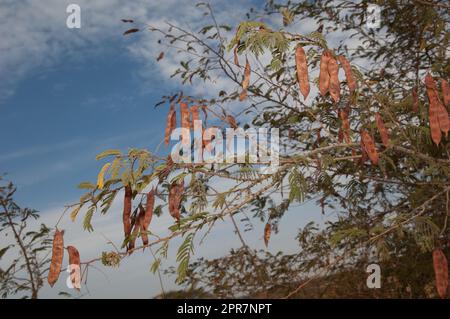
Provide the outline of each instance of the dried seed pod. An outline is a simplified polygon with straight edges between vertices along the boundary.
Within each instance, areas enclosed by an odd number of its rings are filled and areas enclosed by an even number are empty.
[[[170,123],[171,127],[171,131],[172,133],[173,129],[175,129],[177,125],[176,120],[176,112],[174,108],[172,115],[171,113]]]
[[[319,85],[319,91],[322,96],[324,96],[328,93],[330,82],[330,78],[328,70],[328,64],[331,58],[331,53],[327,50],[325,51],[324,51],[321,57],[320,64]]]
[[[135,247],[135,243],[137,238],[140,234],[142,227],[143,221],[145,217],[145,210],[141,204],[138,208],[139,210],[137,214],[134,219],[133,232],[132,230],[131,236],[129,240],[127,249],[130,253],[130,255],[133,251]]]
[[[239,101],[241,101],[241,102],[245,100],[247,97],[247,90],[244,89],[244,91],[243,89],[239,95]]]
[[[434,103],[430,102],[429,113],[429,119],[431,135],[433,142],[438,146],[440,142],[442,137],[441,130],[439,124],[439,119],[438,114],[439,110],[437,105]]]
[[[200,118],[199,111],[199,107],[196,105],[195,105],[191,107],[192,123],[191,122],[191,126],[193,129],[195,121],[198,121]]]
[[[438,146],[442,138],[440,122],[440,114],[442,118],[446,112],[445,108],[443,111],[440,105],[441,103],[439,98],[436,84],[432,76],[428,73],[425,78],[425,83],[428,97],[429,101],[429,118],[431,135],[433,142]],[[445,126],[445,120],[443,118],[444,124]],[[448,114],[447,119],[448,121]]]
[[[347,111],[344,109],[343,109],[339,111],[339,115],[341,119],[342,123],[342,131],[341,129],[342,139],[346,142],[344,143],[349,143],[351,142],[350,137],[350,125]]]
[[[427,91],[427,96],[428,94],[429,99],[432,99],[437,92],[437,87],[435,82],[431,74],[430,73],[426,73],[428,74],[425,77],[425,83]]]
[[[268,223],[266,223],[264,230],[264,242],[266,247],[268,247],[269,239],[270,241],[271,231],[271,225],[268,221]]]
[[[51,288],[56,283],[59,277],[63,260],[64,250],[64,231],[59,231],[57,228],[54,235],[52,250],[52,255],[50,267],[47,280]]]
[[[388,132],[385,126],[382,118],[380,114],[378,113],[375,114],[377,127],[381,137],[383,145],[386,147],[390,146],[389,145],[389,137]]]
[[[438,293],[441,298],[445,298],[448,287],[448,263],[445,255],[441,249],[434,249],[433,252],[433,262],[434,270],[435,274],[436,286]]]
[[[153,189],[147,194],[146,207],[144,217],[141,226],[141,235],[144,246],[148,246],[148,234],[146,233],[151,222],[154,208],[155,198],[155,190]]]
[[[441,78],[441,87],[443,96],[444,104],[447,108],[450,104],[450,88],[449,84],[445,79]]]
[[[124,201],[123,216],[123,220],[124,236],[125,238],[129,237],[129,236],[131,232],[131,219],[132,199],[132,192],[131,185],[130,187],[129,185],[125,187]]]
[[[165,135],[164,143],[167,145],[169,144],[171,134],[173,130],[176,126],[176,112],[172,103],[170,106],[170,107],[166,122]]]
[[[133,33],[139,32],[141,30],[137,28],[131,28],[133,29],[126,30],[123,34],[123,35],[127,35]]]
[[[331,56],[328,62],[329,82],[329,92],[332,98],[335,103],[339,103],[338,102],[340,98],[340,85],[338,76],[339,68],[337,61],[332,57]]]
[[[194,132],[196,128],[195,125],[196,124],[195,122],[200,120],[199,106],[195,105],[191,107],[192,122],[191,125],[193,131],[194,129]],[[195,132],[194,134],[194,143],[201,143],[201,140],[195,137]],[[203,131],[203,125],[200,125],[200,127]],[[201,132],[200,134],[202,134]]]
[[[438,114],[437,114],[440,130],[445,133],[446,138],[450,129],[450,122],[448,113],[446,109],[443,104],[438,104],[438,106],[437,110]]]
[[[430,103],[430,115],[431,117],[432,112],[434,116],[433,120],[430,116],[430,126],[431,128],[431,121],[435,122],[436,116],[439,124],[439,129],[447,136],[450,129],[450,122],[448,118],[448,113],[439,96],[436,83],[431,75],[427,74],[425,78],[425,83],[427,87],[427,92]],[[441,79],[442,92],[444,96],[444,102],[446,98],[445,91],[445,80]],[[435,143],[438,144],[436,141],[441,139],[438,139],[438,134],[435,133],[436,137]],[[447,92],[448,90],[448,83],[447,85]],[[432,125],[435,126],[435,124]]]
[[[70,277],[73,287],[77,289],[78,291],[81,287],[81,276],[80,259],[80,255],[78,250],[73,246],[69,246],[67,247],[69,258],[69,263]]]
[[[189,130],[191,126],[190,116],[188,104],[184,102],[180,102],[181,125],[182,128],[187,129]],[[189,144],[189,136],[186,132],[182,132],[182,143],[185,145]]]
[[[160,52],[160,53],[157,58],[156,61],[158,62],[164,58],[164,52]]]
[[[159,182],[167,178],[167,177],[173,169],[174,163],[170,154],[169,154],[167,158],[166,165],[159,173],[158,176]]]
[[[244,77],[242,82],[242,86],[243,90],[247,90],[248,86],[249,87],[251,71],[250,65],[248,60],[246,57],[246,63],[244,73]]]
[[[365,151],[372,162],[373,164],[377,165],[379,158],[377,151],[375,147],[375,144],[372,138],[367,131],[362,131],[361,133],[361,137],[364,148]]]
[[[190,128],[190,121],[189,108],[188,104],[184,102],[180,102],[180,106],[181,122],[181,126],[184,128]]]
[[[178,223],[180,219],[180,206],[182,197],[184,190],[184,184],[182,180],[180,183],[175,182],[170,185],[169,194],[169,212],[172,217],[176,219]]]
[[[350,94],[351,94],[355,91],[357,87],[357,83],[352,71],[351,66],[348,60],[342,55],[341,54],[338,58],[341,65],[344,70],[346,76],[347,82],[347,86],[348,84]]]
[[[306,55],[304,50],[302,46],[297,46],[295,53],[296,68],[297,74],[297,79],[299,84],[300,90],[305,100],[309,94],[310,90],[310,87],[308,75],[308,69]]]
[[[416,85],[412,90],[413,106],[413,112],[418,112],[419,106],[418,92],[418,88]]]
[[[231,115],[227,115],[226,118],[227,123],[231,126],[231,128],[235,129],[238,128],[235,118]]]

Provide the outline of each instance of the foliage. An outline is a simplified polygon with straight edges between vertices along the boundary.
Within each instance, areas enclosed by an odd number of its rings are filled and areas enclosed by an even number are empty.
[[[167,256],[168,242],[177,236],[186,236],[178,252],[178,281],[194,285],[201,280],[187,266],[191,257],[194,234],[201,231],[207,235],[218,221],[237,215],[248,221],[247,212],[254,212],[254,217],[276,224],[294,202],[315,201],[325,211],[332,212],[327,227],[312,234],[305,228],[299,233],[300,253],[292,256],[250,254],[247,246],[221,259],[194,264],[200,275],[212,271],[204,283],[215,296],[248,296],[253,292],[264,293],[282,286],[287,296],[302,296],[289,277],[302,272],[306,277],[299,276],[297,282],[321,278],[321,289],[331,280],[347,281],[350,276],[359,276],[369,261],[381,263],[394,282],[386,296],[404,296],[405,289],[414,297],[434,296],[425,291],[432,278],[431,249],[444,247],[450,239],[448,223],[450,182],[449,137],[443,138],[439,145],[435,145],[430,136],[428,113],[429,104],[423,79],[430,71],[435,78],[449,79],[448,37],[448,6],[425,1],[377,1],[382,8],[381,29],[368,29],[364,23],[368,2],[318,0],[279,4],[269,0],[263,12],[251,11],[232,35],[230,27],[217,24],[211,5],[201,4],[214,23],[195,33],[168,22],[167,29],[150,27],[150,31],[161,33],[160,43],[187,55],[173,75],[184,83],[197,84],[220,76],[236,84],[236,91],[210,92],[211,98],[186,95],[182,92],[164,96],[158,105],[184,102],[203,106],[210,122],[220,127],[235,122],[234,115],[244,127],[280,128],[280,140],[283,148],[278,169],[270,174],[259,174],[256,165],[231,163],[212,166],[208,164],[176,164],[170,159],[145,150],[132,149],[126,154],[110,150],[97,157],[105,162],[95,185],[88,183],[80,184],[89,191],[82,196],[72,215],[74,219],[82,207],[87,206],[84,228],[92,231],[91,218],[100,208],[106,214],[115,195],[126,186],[132,186],[135,206],[141,205],[149,187],[156,187],[156,194],[162,202],[158,212],[164,211],[172,185],[181,181],[187,185],[180,199],[181,218],[170,227],[168,236],[156,238],[150,245],[160,245],[159,254],[152,270],[157,270],[162,259]],[[340,101],[316,94],[305,101],[300,95],[295,74],[294,49],[298,44],[305,49],[311,74],[316,74],[324,49],[334,57],[344,55],[352,62],[351,71],[359,84],[352,93],[342,81]],[[244,75],[244,67],[238,63],[244,53],[251,65],[252,83],[243,89],[248,92],[238,114],[231,114],[230,107],[243,100],[239,85]],[[313,21],[323,26],[309,34],[293,33],[288,27],[304,21]],[[360,148],[362,131],[368,137],[380,161],[368,162],[365,157],[368,146]],[[376,113],[382,118],[389,135],[389,144],[384,146],[375,117]],[[341,141],[343,122],[339,112],[346,112],[349,122],[348,141]],[[274,15],[280,17],[284,27],[269,26],[259,18]],[[333,32],[343,33],[344,39],[333,49],[326,39]],[[420,277],[408,269],[416,265],[421,269]],[[357,45],[354,49],[346,39],[355,39]],[[218,185],[232,185],[223,190],[216,189]],[[281,192],[281,200],[274,198],[274,192]],[[258,274],[254,279],[248,279],[251,272]],[[414,91],[419,103],[416,111]],[[242,264],[237,263],[238,258],[246,258]]]
[[[19,207],[13,197],[16,190],[15,186],[11,183],[6,182],[0,178],[0,234],[6,239],[2,242],[9,244],[7,246],[0,249],[0,260],[2,263],[0,270],[0,291],[2,299],[14,295],[21,295],[25,298],[30,298],[34,299],[38,297],[38,292],[42,288],[49,262],[48,253],[51,246],[51,240],[49,234],[50,230],[46,225],[41,224],[39,229],[35,230],[30,229],[29,222],[40,218],[35,210]],[[13,257],[7,252],[16,252],[15,257]]]

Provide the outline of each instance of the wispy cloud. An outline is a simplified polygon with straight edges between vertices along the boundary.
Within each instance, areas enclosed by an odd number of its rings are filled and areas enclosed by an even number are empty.
[[[68,149],[72,147],[78,146],[86,141],[81,138],[76,138],[71,140],[51,145],[46,144],[42,145],[36,146],[20,149],[4,154],[0,155],[0,163],[3,162],[14,160],[26,157],[31,157],[37,155],[41,155],[45,154],[64,150]]]
[[[99,0],[95,1],[83,0],[77,1],[81,8],[82,29],[67,29],[66,24],[67,15],[65,7],[74,1],[62,0],[56,0],[34,1],[30,0],[18,1],[8,0],[0,2],[0,35],[2,39],[0,46],[2,53],[0,60],[0,76],[2,80],[0,87],[0,103],[4,102],[14,91],[18,83],[25,78],[44,68],[47,70],[61,63],[65,63],[72,60],[76,61],[84,58],[86,52],[92,53],[104,50],[104,44],[112,41],[130,48],[130,57],[150,62],[140,70],[141,75],[150,75],[153,80],[155,73],[159,73],[166,79],[178,62],[178,58],[173,60],[169,54],[164,61],[156,66],[153,62],[160,50],[155,44],[157,35],[149,32],[135,40],[121,38],[121,34],[127,26],[120,22],[120,18],[130,18],[157,26],[161,26],[166,19],[197,30],[204,21],[202,17],[202,11],[195,7],[196,0],[184,1],[170,0],[162,2],[150,2],[142,0],[129,1],[125,2],[117,0]],[[246,8],[246,3],[211,1],[216,6],[219,17],[224,23],[231,22],[233,15],[222,13],[231,10],[235,12],[245,12],[239,8]]]
[[[119,268],[103,267],[99,261],[89,271],[88,285],[83,287],[82,293],[90,293],[84,297],[91,298],[150,298],[161,292],[158,276],[150,272],[150,266],[154,260],[150,250],[136,252],[122,261]],[[95,231],[91,233],[83,230],[82,223],[84,212],[80,212],[75,223],[66,214],[57,227],[65,230],[65,244],[77,246],[83,261],[91,260],[99,257],[103,251],[114,251],[115,247],[120,247],[123,238],[122,219],[122,202],[123,194],[119,193],[107,215],[95,214],[92,221]],[[308,204],[300,207],[293,207],[287,214],[278,227],[283,231],[279,234],[273,234],[269,247],[272,252],[282,251],[286,253],[296,252],[297,246],[294,239],[298,228],[312,220],[320,221],[319,209],[312,204]],[[230,249],[240,247],[240,242],[229,219],[225,220],[216,224],[213,232],[209,233],[204,242],[200,246],[200,239],[204,233],[199,233],[195,245],[193,259],[200,257],[209,258],[217,258],[227,253]],[[265,249],[262,241],[264,224],[258,221],[253,221],[254,230],[242,234],[248,244],[257,249]],[[173,224],[173,220],[166,211],[160,218],[154,218],[149,229],[160,237],[168,234],[168,227]],[[52,227],[62,214],[65,203],[61,203],[45,210],[41,213],[42,218],[37,222],[43,222]],[[59,281],[54,288],[45,286],[40,297],[49,298],[57,297],[58,291],[65,291],[76,294],[77,293],[66,288],[65,282],[67,275],[63,272]],[[176,265],[176,250],[182,240],[177,238],[171,241],[168,259],[163,261],[162,269]],[[178,289],[173,277],[163,275],[164,290]],[[66,258],[63,267],[68,263]],[[108,243],[110,240],[114,245]]]

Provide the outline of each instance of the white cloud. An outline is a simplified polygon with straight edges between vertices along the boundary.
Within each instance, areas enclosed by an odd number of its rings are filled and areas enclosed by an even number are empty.
[[[42,73],[63,63],[84,58],[86,53],[97,54],[106,48],[102,47],[109,41],[129,47],[131,56],[148,62],[145,69],[140,73],[150,75],[153,80],[158,72],[166,79],[177,63],[168,56],[159,64],[155,66],[153,62],[160,50],[154,40],[158,35],[147,31],[143,36],[123,38],[121,34],[130,25],[121,23],[120,18],[132,18],[137,21],[159,26],[163,24],[166,19],[178,24],[197,30],[205,21],[202,16],[202,11],[194,6],[198,1],[184,1],[170,0],[162,2],[138,0],[134,1],[102,0],[91,1],[87,0],[78,0],[81,10],[82,29],[67,29],[66,24],[67,15],[66,6],[74,1],[51,0],[39,1],[26,0],[22,1],[7,0],[0,3],[0,35],[2,39],[0,46],[2,53],[0,60],[0,76],[2,80],[0,87],[0,103],[11,96],[20,81],[34,75]],[[241,7],[246,9],[245,2],[239,5],[217,1],[212,1],[213,5],[220,8],[228,8],[228,10],[218,10],[218,17],[230,20],[230,15],[221,12],[229,12],[230,8],[237,10]]]
[[[136,252],[122,261],[119,268],[104,267],[100,262],[94,263],[95,268],[90,268],[88,285],[83,287],[81,293],[86,294],[89,289],[90,294],[83,297],[88,298],[150,298],[160,293],[161,290],[158,277],[150,272],[150,266],[153,260],[150,250],[142,252]],[[68,215],[63,218],[58,227],[65,230],[64,240],[66,245],[73,245],[79,249],[82,261],[86,261],[99,257],[102,251],[111,251],[115,248],[107,243],[108,239],[120,248],[123,234],[121,219],[122,206],[121,201],[123,195],[119,194],[107,215],[95,215],[92,222],[95,231],[91,233],[84,231],[82,226],[83,212],[80,213],[76,221],[72,223]],[[282,251],[289,253],[295,252],[297,246],[294,239],[298,227],[305,224],[311,220],[320,220],[320,215],[317,208],[309,204],[291,209],[279,226],[282,233],[272,235],[270,246],[271,252]],[[240,247],[240,243],[231,223],[228,219],[223,222],[218,222],[213,230],[206,238],[202,245],[198,245],[203,233],[198,234],[194,257],[216,258],[224,255],[232,248]],[[247,243],[252,247],[259,249],[265,249],[262,238],[264,225],[258,221],[251,221],[255,227],[253,231],[242,233]],[[151,231],[161,236],[168,233],[168,227],[173,224],[173,220],[166,211],[160,218],[154,218],[150,226]],[[47,284],[43,289],[40,295],[41,298],[55,298],[60,291],[65,291],[78,296],[76,292],[67,289],[65,282],[67,275],[63,272],[55,288],[50,288]],[[39,222],[43,222],[50,226],[54,226],[62,213],[62,204],[42,212]],[[180,243],[180,238],[171,241],[168,259],[163,261],[163,269],[175,264],[176,250]],[[177,289],[173,277],[163,276],[165,290]],[[67,265],[67,257],[65,257],[63,266]],[[245,227],[240,223],[241,230]],[[240,217],[236,216],[238,222]]]

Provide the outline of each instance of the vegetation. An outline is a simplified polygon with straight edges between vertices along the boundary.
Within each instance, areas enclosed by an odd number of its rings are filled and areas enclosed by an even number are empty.
[[[2,261],[2,266],[0,269],[0,294],[2,298],[15,295],[34,299],[38,298],[39,290],[43,287],[44,281],[48,267],[51,243],[51,239],[49,236],[50,230],[46,225],[42,224],[38,230],[32,230],[29,225],[30,221],[40,217],[34,209],[22,208],[15,202],[13,197],[16,190],[15,186],[11,183],[6,182],[0,177],[0,234],[4,238],[3,243],[8,243],[8,246],[0,248],[0,261]],[[13,257],[7,252],[17,252]]]
[[[245,163],[202,164],[174,163],[170,157],[152,151],[132,149],[127,153],[116,150],[105,151],[96,158],[106,162],[95,183],[81,183],[80,188],[88,190],[70,212],[73,219],[83,212],[85,230],[92,231],[91,217],[95,214],[107,214],[113,201],[124,188],[130,188],[134,212],[123,213],[130,225],[124,227],[124,251],[113,256],[120,259],[145,245],[130,248],[130,242],[145,233],[150,236],[149,246],[157,247],[152,271],[157,271],[168,252],[169,242],[176,237],[184,238],[177,255],[177,281],[192,291],[214,297],[437,297],[432,252],[438,250],[449,256],[449,225],[450,160],[448,130],[448,100],[444,82],[450,78],[448,6],[444,1],[376,1],[381,8],[380,29],[368,29],[366,23],[368,1],[319,1],[284,2],[268,1],[264,11],[250,10],[245,21],[236,26],[220,25],[210,5],[200,4],[213,23],[195,33],[170,23],[164,28],[134,26],[124,33],[131,37],[149,31],[161,34],[160,43],[184,57],[172,78],[196,85],[222,78],[236,84],[232,91],[209,92],[213,97],[191,96],[185,92],[165,95],[159,105],[170,106],[168,133],[172,131],[175,105],[186,103],[202,107],[205,126],[229,127],[278,128],[280,133],[280,165],[273,173],[261,174],[258,164]],[[292,205],[314,200],[325,212],[334,214],[323,228],[310,223],[298,233],[299,250],[297,254],[287,255],[256,251],[246,244],[239,230],[238,220],[258,219],[267,223],[265,240],[270,241],[270,229],[275,232],[280,221]],[[235,226],[243,247],[220,259],[192,261],[195,239],[204,239],[223,219],[229,219]],[[147,194],[153,188],[158,204],[152,211],[157,216],[169,212],[176,218],[167,235],[152,234],[152,223],[148,230],[139,223],[139,208],[146,206]],[[326,83],[318,75],[325,51],[331,61],[339,60],[341,67],[345,69],[344,57],[352,65],[336,83],[337,73],[330,71],[331,81],[328,95],[315,93]],[[305,51],[311,89],[309,97],[296,74],[296,49],[300,46]],[[368,290],[365,284],[367,264],[376,262],[382,267],[383,289]],[[314,22],[321,27],[307,35],[291,31]],[[188,113],[185,105],[181,107],[182,126],[189,129]],[[269,18],[280,19],[284,26],[268,25]],[[342,40],[328,41],[331,35],[342,34]],[[353,76],[357,86],[353,89],[349,75]]]

